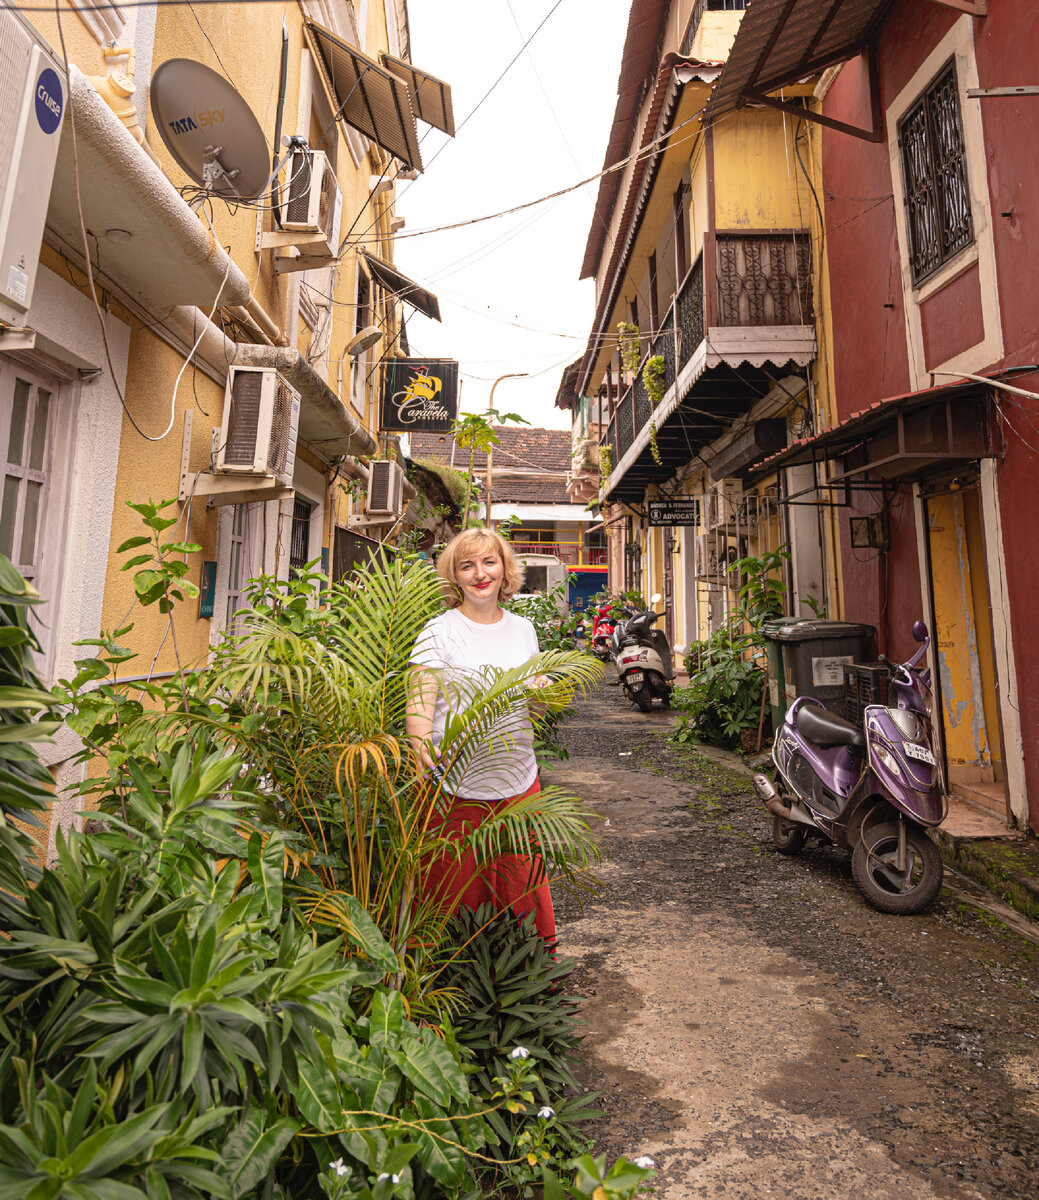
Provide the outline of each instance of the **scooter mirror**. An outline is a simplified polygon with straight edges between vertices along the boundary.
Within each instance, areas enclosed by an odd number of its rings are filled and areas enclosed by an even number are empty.
[[[926,626],[923,621],[917,620],[913,626],[912,632],[915,641],[920,642],[924,642],[928,637],[928,631]]]
[[[660,602],[663,596],[659,593],[655,593],[651,596],[650,600],[652,604],[656,604]]]

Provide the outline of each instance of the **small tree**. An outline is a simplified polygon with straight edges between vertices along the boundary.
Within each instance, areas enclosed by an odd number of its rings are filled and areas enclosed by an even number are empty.
[[[482,414],[460,414],[454,423],[451,430],[456,445],[469,451],[469,459],[465,500],[462,513],[462,530],[467,529],[470,521],[474,473],[475,454],[478,449],[490,454],[493,446],[501,444],[491,422],[504,423],[530,424],[523,418],[515,413],[501,414],[495,409],[489,408]]]

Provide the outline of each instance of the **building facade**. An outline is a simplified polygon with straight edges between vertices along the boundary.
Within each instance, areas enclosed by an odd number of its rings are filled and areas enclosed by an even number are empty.
[[[330,574],[352,538],[394,529],[400,514],[366,518],[367,460],[393,449],[379,435],[377,401],[383,360],[406,352],[402,302],[436,308],[436,299],[401,276],[392,265],[397,181],[422,169],[416,115],[452,133],[449,88],[413,69],[403,0],[337,0],[289,7],[61,2],[53,12],[30,12],[32,24],[5,10],[5,37],[20,55],[39,45],[51,74],[29,82],[49,87],[57,148],[53,177],[35,203],[44,220],[38,260],[24,256],[27,308],[7,293],[0,345],[0,436],[6,456],[0,548],[43,594],[40,671],[47,682],[74,675],[75,642],[131,624],[122,640],[139,655],[126,674],[156,679],[204,661],[242,603],[248,579],[265,572],[284,579],[310,562]],[[188,556],[188,580],[201,589],[171,619],[137,602],[120,544],[143,531],[129,502],[170,499],[178,536],[203,548]],[[76,738],[66,729],[47,752],[60,788],[75,779]],[[26,124],[7,120],[4,152],[12,162],[32,110]],[[78,800],[54,806],[60,821],[69,821]],[[246,458],[236,459],[244,436],[252,438]]]

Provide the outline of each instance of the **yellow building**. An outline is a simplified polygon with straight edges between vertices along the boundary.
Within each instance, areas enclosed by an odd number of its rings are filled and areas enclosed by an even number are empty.
[[[830,517],[824,509],[788,503],[808,483],[793,472],[761,477],[760,462],[790,442],[832,422],[824,321],[826,298],[820,242],[816,127],[791,115],[756,106],[712,121],[709,104],[746,6],[737,0],[656,0],[633,5],[620,70],[617,107],[583,265],[583,277],[595,277],[597,306],[588,346],[568,399],[576,412],[592,398],[593,422],[603,430],[602,510],[610,545],[611,588],[663,594],[668,634],[677,652],[719,627],[734,606],[739,580],[728,568],[734,560],[791,545],[788,598],[793,612],[810,616],[809,601],[826,605],[834,616],[840,608]],[[811,86],[801,85],[785,93],[798,104],[812,104]]]
[[[422,168],[417,117],[453,133],[449,88],[412,68],[405,0],[339,0],[299,4],[136,5],[61,0],[54,12],[2,13],[6,76],[23,78],[25,103],[5,117],[0,143],[7,179],[2,210],[4,254],[22,236],[0,292],[0,439],[6,464],[0,523],[0,547],[43,594],[40,672],[48,682],[73,675],[74,642],[132,623],[124,642],[139,654],[126,673],[155,679],[204,661],[241,602],[248,579],[264,571],[283,578],[313,559],[336,576],[358,555],[361,534],[393,535],[410,488],[395,462],[372,467],[389,498],[379,509],[366,505],[367,461],[389,449],[379,434],[377,404],[384,360],[407,354],[401,299],[440,319],[436,300],[392,266],[396,188]],[[157,606],[140,607],[117,546],[143,530],[127,502],[176,498],[177,535],[203,547],[187,559],[200,595],[177,608],[172,631]],[[46,752],[61,787],[74,780],[75,737],[66,730]],[[78,804],[55,805],[66,823]]]

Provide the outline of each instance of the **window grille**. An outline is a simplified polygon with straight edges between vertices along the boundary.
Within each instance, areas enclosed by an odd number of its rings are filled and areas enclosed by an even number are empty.
[[[898,133],[904,192],[911,273],[914,285],[920,283],[974,240],[974,236],[955,63],[950,61],[899,123]]]
[[[295,576],[302,571],[309,559],[311,520],[314,506],[309,502],[297,496],[294,501],[291,532],[289,561],[290,575]]]
[[[2,497],[0,501],[0,554],[6,555],[26,579],[32,582],[38,578],[42,528],[48,488],[49,450],[54,394],[28,373],[17,370],[4,373],[0,395],[0,445],[4,460]]]
[[[689,55],[697,31],[705,11],[741,11],[746,9],[748,0],[697,0],[687,26],[681,49],[683,55]]]
[[[253,573],[251,558],[254,529],[253,513],[255,508],[251,505],[235,505],[232,510],[232,520],[229,541],[229,570],[225,630],[234,631],[236,624],[235,615],[243,608],[245,585]]]

